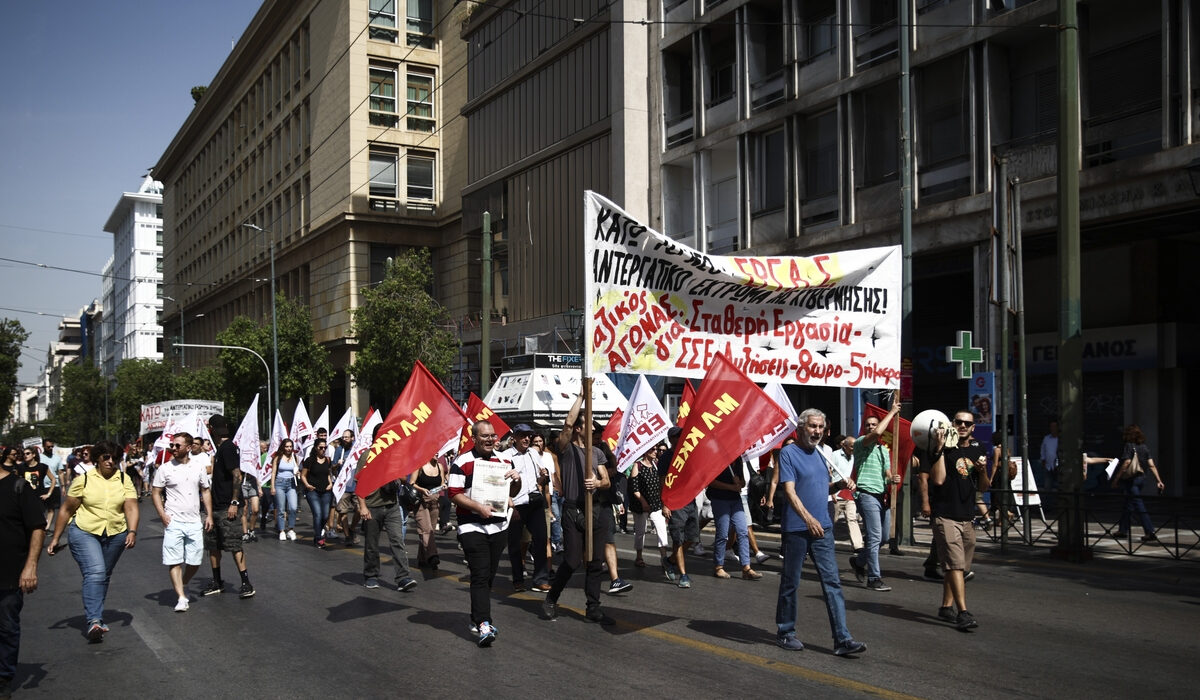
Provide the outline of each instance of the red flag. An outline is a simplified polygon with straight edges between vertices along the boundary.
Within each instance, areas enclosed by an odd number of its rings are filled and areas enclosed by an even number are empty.
[[[788,419],[783,409],[723,355],[718,353],[710,365],[699,391],[691,402],[662,489],[662,502],[669,509],[684,507],[723,469],[773,427]]]
[[[899,422],[899,448],[896,455],[899,459],[898,467],[902,480],[905,476],[915,447],[911,437],[911,422],[897,416],[891,422],[881,439],[891,452],[893,444],[893,433]],[[864,413],[864,425],[865,419],[873,416],[881,421],[887,416],[888,411],[867,402]]]
[[[602,433],[602,437],[608,445],[610,450],[615,451],[620,438],[620,430],[622,425],[624,413],[622,409],[619,408],[614,411]]]
[[[365,497],[390,481],[407,476],[428,461],[443,445],[460,431],[467,418],[457,404],[421,362],[417,360],[409,380],[378,432],[377,438],[370,447],[366,461],[357,476],[356,494]]]
[[[696,392],[692,384],[689,379],[685,379],[685,383],[677,413],[676,425],[682,427],[690,411],[690,405],[695,402]]]
[[[492,425],[498,437],[503,437],[511,430],[505,421],[492,411],[475,393],[471,392],[467,403],[466,414],[471,421],[463,429],[460,437],[458,453],[462,454],[472,449],[474,444],[470,430],[471,426],[475,421],[486,420]]]

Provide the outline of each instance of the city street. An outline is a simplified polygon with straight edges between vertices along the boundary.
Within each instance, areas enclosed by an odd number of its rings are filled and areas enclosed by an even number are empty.
[[[258,595],[243,601],[236,596],[237,572],[227,554],[224,561],[225,594],[193,600],[189,613],[173,613],[174,599],[161,558],[161,527],[147,498],[137,548],[126,552],[114,574],[104,617],[113,630],[100,645],[84,640],[79,571],[68,551],[41,559],[39,591],[25,598],[20,666],[14,698],[174,697],[581,697],[930,697],[1190,697],[1199,647],[1195,630],[1200,617],[1200,570],[1194,563],[1107,556],[1080,567],[1053,561],[1045,550],[1002,555],[993,544],[978,555],[967,601],[980,626],[970,633],[958,632],[935,617],[942,587],[921,579],[923,546],[883,559],[884,578],[894,590],[879,594],[858,585],[846,562],[848,548],[839,548],[850,630],[870,648],[858,658],[835,657],[818,585],[807,566],[801,590],[798,634],[807,650],[790,653],[774,646],[774,613],[780,560],[774,558],[761,567],[762,581],[714,579],[710,557],[688,557],[694,587],[684,591],[665,581],[651,547],[644,570],[633,568],[632,535],[618,535],[621,575],[635,585],[631,592],[603,599],[616,626],[602,627],[584,622],[581,573],[564,593],[557,622],[539,619],[541,595],[512,592],[506,559],[494,585],[493,612],[499,635],[494,647],[479,650],[470,634],[465,569],[451,536],[440,538],[443,564],[438,576],[418,575],[421,584],[408,594],[394,590],[390,560],[384,561],[383,587],[369,591],[361,586],[362,550],[337,544],[324,551],[311,547],[309,517],[302,511],[298,543],[265,538],[247,546],[249,570]],[[778,553],[778,534],[761,533],[760,544],[768,553]],[[207,562],[189,588],[195,595],[210,578]],[[406,541],[415,560],[415,536],[411,528]],[[711,548],[711,527],[702,537]]]

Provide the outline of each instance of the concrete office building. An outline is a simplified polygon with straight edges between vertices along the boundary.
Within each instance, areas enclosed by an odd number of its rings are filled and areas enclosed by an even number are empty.
[[[369,397],[354,388],[343,370],[353,359],[352,315],[364,286],[382,279],[386,259],[409,246],[432,248],[436,296],[450,308],[466,304],[457,282],[467,273],[462,249],[454,246],[460,235],[462,177],[465,173],[465,120],[455,118],[465,90],[465,48],[457,35],[470,4],[441,0],[352,0],[344,2],[266,0],[155,167],[154,175],[164,183],[164,284],[165,288],[164,331],[170,337],[186,326],[186,342],[208,343],[239,314],[270,324],[270,250],[273,243],[278,291],[311,307],[317,341],[330,350],[337,373],[327,398],[333,416],[350,404],[363,415]],[[213,362],[214,352],[188,350],[188,366]],[[326,400],[326,387],[314,387],[309,409],[318,413]]]
[[[96,351],[102,374],[112,377],[123,359],[146,359],[161,360],[163,356],[162,328],[158,322],[163,303],[163,185],[147,174],[137,192],[124,192],[104,226],[105,231],[113,234],[113,255],[106,265],[102,280],[102,304],[105,314],[99,330],[100,342]]]
[[[1057,406],[1054,354],[1059,312],[1059,265],[1056,252],[1057,36],[1056,0],[912,0],[912,16],[898,19],[894,0],[663,0],[654,4],[652,119],[655,163],[652,222],[673,237],[712,253],[807,254],[900,243],[899,152],[899,30],[906,24],[912,39],[911,129],[914,155],[915,405],[951,411],[968,404],[967,382],[952,379],[943,351],[958,330],[973,330],[988,350],[988,370],[999,367],[992,269],[998,158],[1008,157],[1008,176],[1020,179],[1027,325],[1030,340],[1029,425],[1034,453]],[[1143,426],[1174,494],[1200,489],[1200,467],[1184,450],[1186,429],[1196,412],[1185,398],[1200,389],[1196,358],[1197,325],[1185,306],[1199,290],[1187,263],[1197,251],[1200,216],[1200,4],[1192,0],[1137,2],[1093,0],[1079,4],[1082,235],[1085,447],[1094,454],[1113,457],[1120,451],[1120,427],[1136,421]],[[836,392],[800,389],[798,399],[836,411],[843,399]]]

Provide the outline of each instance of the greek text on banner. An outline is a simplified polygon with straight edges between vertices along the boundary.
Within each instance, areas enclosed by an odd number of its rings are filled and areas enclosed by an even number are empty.
[[[588,327],[586,355],[591,372],[645,373],[700,378],[719,352],[754,381],[868,388],[898,388],[900,372],[900,296],[902,255],[899,246],[846,251],[808,257],[719,256],[704,254],[646,227],[607,199],[589,190],[585,196],[585,275]]]

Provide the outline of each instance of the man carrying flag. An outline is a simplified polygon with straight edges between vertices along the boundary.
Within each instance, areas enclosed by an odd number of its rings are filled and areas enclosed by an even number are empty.
[[[373,589],[379,588],[380,561],[379,540],[381,532],[387,530],[395,571],[395,580],[398,591],[405,592],[410,591],[418,585],[416,580],[411,577],[408,564],[408,557],[404,544],[406,514],[398,503],[397,486],[395,480],[386,482],[368,493],[358,495],[358,516],[364,524],[363,535],[364,588]],[[372,454],[372,448],[363,451],[358,461],[356,472],[361,472]],[[371,431],[372,444],[378,437],[382,424],[376,424]]]
[[[786,506],[781,517],[782,546],[785,553],[776,611],[777,645],[786,650],[799,651],[805,647],[796,636],[797,590],[805,557],[810,553],[819,576],[834,642],[834,653],[840,656],[860,653],[866,650],[866,645],[853,639],[845,624],[845,606],[836,561],[832,522],[827,505],[828,496],[844,482],[831,483],[830,471],[818,446],[825,430],[825,414],[811,407],[800,414],[799,442],[787,445],[780,452],[780,483],[784,489]]]

